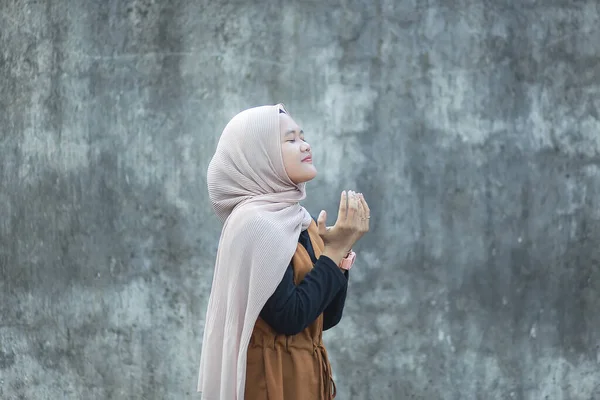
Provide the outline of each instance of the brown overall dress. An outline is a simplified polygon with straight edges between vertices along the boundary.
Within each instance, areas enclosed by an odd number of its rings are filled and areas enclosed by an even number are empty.
[[[329,400],[335,398],[336,390],[327,353],[322,340],[323,326],[323,313],[315,321],[301,332],[292,336],[278,334],[263,320],[259,317],[255,325],[248,349],[245,400]],[[299,242],[292,260],[294,272],[294,282],[297,286],[313,267],[312,260],[304,247]],[[317,227],[313,220],[308,230],[316,258],[320,257],[324,245],[318,234]]]

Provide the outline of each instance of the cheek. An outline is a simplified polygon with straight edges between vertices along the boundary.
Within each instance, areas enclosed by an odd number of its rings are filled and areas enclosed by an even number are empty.
[[[284,164],[285,165],[287,166],[290,162],[291,158],[291,153],[289,147],[284,145],[282,148],[282,156]]]
[[[298,168],[297,158],[295,153],[293,147],[288,145],[284,145],[282,149],[282,155],[284,167],[289,177],[295,176]]]

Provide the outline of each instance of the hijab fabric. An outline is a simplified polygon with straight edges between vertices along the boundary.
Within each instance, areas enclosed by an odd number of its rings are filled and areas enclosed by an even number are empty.
[[[208,192],[214,211],[223,223],[216,259],[203,336],[198,386],[204,400],[244,400],[247,352],[249,340],[260,311],[281,280],[296,249],[300,232],[308,227],[312,216],[298,203],[306,197],[305,184],[294,184],[286,173],[282,157],[279,114],[286,111],[282,104],[249,108],[233,117],[223,130],[214,155],[209,164],[207,174]]]

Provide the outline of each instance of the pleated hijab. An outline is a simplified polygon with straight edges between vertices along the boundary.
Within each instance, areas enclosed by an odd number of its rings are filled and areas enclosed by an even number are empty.
[[[310,213],[298,203],[306,197],[305,184],[294,184],[286,174],[281,150],[280,113],[287,112],[281,104],[249,108],[233,117],[223,130],[214,155],[209,164],[207,178],[209,196],[214,210],[223,223],[216,259],[212,284],[205,321],[198,384],[203,400],[240,400],[244,398],[247,347],[255,324],[261,310],[280,282],[296,249],[300,232],[308,227],[311,221]]]

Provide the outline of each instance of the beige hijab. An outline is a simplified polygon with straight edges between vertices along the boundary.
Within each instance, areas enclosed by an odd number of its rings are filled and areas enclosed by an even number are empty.
[[[224,223],[217,253],[211,292],[208,303],[203,337],[198,386],[204,400],[244,400],[247,349],[252,331],[261,310],[278,285],[295,251],[299,234],[310,225],[311,215],[298,203],[306,197],[304,184],[296,185],[287,177],[282,157],[279,118],[280,109],[285,111],[282,104],[248,109],[235,116],[225,127],[208,168],[207,178],[209,195],[215,212]]]

